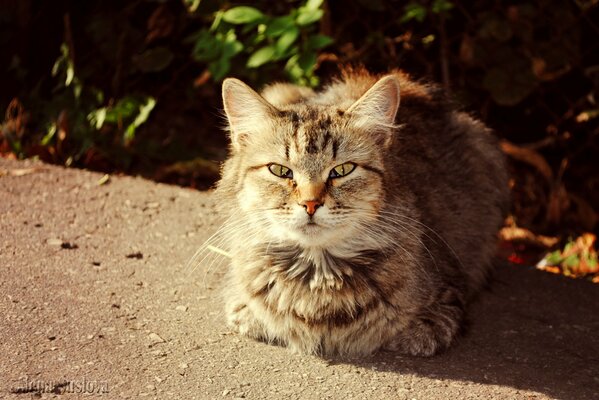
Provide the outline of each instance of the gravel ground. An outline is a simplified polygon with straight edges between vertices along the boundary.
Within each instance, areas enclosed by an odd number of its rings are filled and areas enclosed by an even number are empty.
[[[220,291],[226,260],[191,271],[184,266],[198,247],[220,226],[210,192],[200,192],[129,177],[114,177],[100,185],[102,174],[30,162],[0,161],[0,398],[207,399],[223,398],[272,399],[550,399],[599,399],[599,287],[583,281],[575,281],[522,267],[501,266],[492,285],[471,305],[469,326],[460,341],[446,353],[427,359],[384,353],[360,359],[328,359],[292,354],[284,348],[266,345],[234,335],[224,324]]]

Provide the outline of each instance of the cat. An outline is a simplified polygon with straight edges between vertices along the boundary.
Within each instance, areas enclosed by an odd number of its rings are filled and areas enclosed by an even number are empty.
[[[503,156],[492,133],[483,123],[454,108],[438,86],[418,82],[398,69],[386,75],[374,75],[362,68],[346,68],[339,78],[320,91],[283,83],[271,84],[259,94],[241,81],[230,77],[223,82],[222,93],[231,146],[215,191],[223,212],[228,218],[223,228],[224,246],[232,258],[224,294],[228,324],[240,334],[271,343],[280,344],[303,354],[365,356],[383,349],[411,355],[430,356],[449,347],[459,334],[468,300],[479,291],[491,268],[498,230],[508,207],[507,177]]]

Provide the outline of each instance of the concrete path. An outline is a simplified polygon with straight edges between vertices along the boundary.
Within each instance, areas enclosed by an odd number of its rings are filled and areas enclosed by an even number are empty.
[[[576,281],[521,267],[501,266],[493,284],[471,307],[470,324],[463,338],[447,353],[428,359],[404,357],[388,353],[360,359],[323,359],[292,354],[285,349],[248,340],[230,332],[224,323],[220,290],[226,260],[188,272],[184,264],[219,224],[210,193],[169,186],[129,177],[115,177],[100,185],[101,174],[34,163],[0,160],[0,398],[207,399],[491,399],[599,399],[599,286],[582,281]]]

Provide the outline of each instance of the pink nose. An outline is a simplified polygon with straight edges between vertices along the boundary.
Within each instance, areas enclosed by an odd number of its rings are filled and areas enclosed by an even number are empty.
[[[320,201],[314,200],[309,200],[304,202],[300,204],[305,208],[307,213],[311,216],[312,216],[321,205]]]

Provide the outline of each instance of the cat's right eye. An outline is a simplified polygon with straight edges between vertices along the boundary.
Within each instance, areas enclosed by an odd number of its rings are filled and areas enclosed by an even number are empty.
[[[279,164],[276,164],[272,163],[274,164],[269,164],[268,167],[269,171],[276,176],[281,178],[292,179],[293,177],[293,171],[287,167],[284,166]]]

